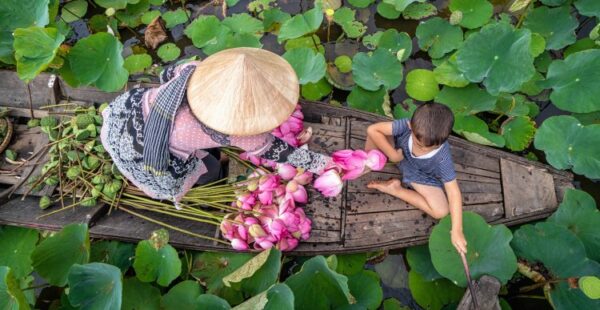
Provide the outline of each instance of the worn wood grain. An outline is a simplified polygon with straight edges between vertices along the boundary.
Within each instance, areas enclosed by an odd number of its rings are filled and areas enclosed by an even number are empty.
[[[5,70],[0,70],[0,98],[2,98],[2,105],[4,106],[30,109],[28,87],[23,81],[19,79],[16,72]],[[32,105],[34,109],[43,106],[57,104],[56,96],[58,81],[53,88],[48,87],[48,82],[52,74],[44,73],[40,73],[37,77],[30,82],[30,87],[32,99]]]

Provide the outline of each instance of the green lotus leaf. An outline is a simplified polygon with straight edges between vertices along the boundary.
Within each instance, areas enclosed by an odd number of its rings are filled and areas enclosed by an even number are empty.
[[[91,17],[88,21],[88,25],[90,29],[91,29],[93,33],[106,31],[109,24],[109,21],[105,14],[96,14]]]
[[[334,10],[334,11],[340,8],[342,4],[342,1],[340,0],[316,0],[315,3],[316,4],[320,5],[321,9],[322,9],[323,13],[325,13],[329,10]]]
[[[396,11],[401,12],[405,10],[409,5],[415,2],[425,2],[425,0],[383,0],[383,3],[393,5]]]
[[[198,48],[202,48],[210,44],[215,44],[218,36],[222,32],[226,32],[230,29],[222,25],[218,18],[212,15],[202,15],[197,18],[189,25],[186,28],[184,32],[186,36],[190,38],[193,44]]]
[[[586,250],[587,257],[597,261],[600,260],[600,237],[597,233],[597,228],[600,227],[600,214],[596,207],[595,201],[588,193],[578,190],[568,189],[565,193],[563,200],[558,209],[548,220],[549,221],[560,225],[568,229],[581,240]]]
[[[380,2],[377,6],[376,10],[378,14],[387,19],[392,19],[390,20],[396,19],[400,16],[402,12],[397,11],[394,6],[394,5],[383,2]]]
[[[71,224],[66,226],[59,232],[47,238],[40,243],[33,252],[31,258],[32,258],[34,270],[41,276],[51,284],[57,286],[64,286],[67,282],[67,277],[69,273],[69,269],[75,264],[83,264],[88,262],[90,249],[89,235],[87,225],[83,224]]]
[[[546,51],[537,57],[536,57],[534,61],[535,68],[540,72],[545,73],[548,69],[553,60],[552,57],[548,51]]]
[[[393,112],[393,116],[395,119],[406,118],[411,118],[413,114],[416,109],[416,105],[414,104],[414,100],[413,100],[409,98],[404,101],[404,102],[396,104],[394,107]]]
[[[588,258],[583,244],[576,235],[566,228],[553,222],[542,222],[535,225],[528,224],[520,227],[514,234],[514,238],[511,245],[518,257],[526,260],[529,264],[538,263],[542,263],[552,276],[558,278],[563,278],[587,276],[592,275],[600,276],[600,264]]]
[[[420,245],[408,248],[406,254],[406,258],[411,269],[416,272],[422,277],[424,281],[432,281],[443,278],[443,276],[439,274],[433,265],[428,245]]]
[[[44,27],[49,23],[49,19],[48,0],[32,1],[10,0],[0,1],[0,61],[14,65],[13,50],[13,33],[16,28],[26,28],[31,26]]]
[[[575,18],[570,13],[570,7],[566,6],[555,8],[550,8],[543,6],[541,6],[530,12],[525,20],[524,25],[532,31],[541,34],[546,40],[546,49],[557,50],[575,42],[576,40],[575,30],[579,24]]]
[[[417,100],[424,101],[429,101],[434,99],[439,92],[439,86],[432,71],[423,69],[416,69],[411,71],[407,74],[406,81],[406,90],[409,96]]]
[[[600,2],[593,0],[577,0],[573,3],[581,15],[590,16],[594,16],[598,18],[600,18]]]
[[[116,241],[98,241],[91,244],[90,262],[100,262],[105,263],[119,267],[124,274],[132,264],[131,260],[135,255],[135,244]]]
[[[475,84],[471,84],[466,87],[460,88],[444,87],[439,94],[435,97],[435,101],[448,106],[456,114],[473,114],[484,111],[489,111],[493,110],[496,104],[496,97],[492,96],[484,90],[480,88]]]
[[[128,75],[127,71],[123,66],[124,61],[121,55],[123,45],[113,36],[107,33],[97,33],[78,41],[70,51],[68,58],[71,69],[80,83],[87,85],[93,85],[105,91],[116,91],[122,88],[127,81]],[[89,69],[94,67],[94,71]]]
[[[596,49],[600,48],[593,39],[588,38],[584,38],[582,39],[577,41],[573,44],[566,48],[563,53],[563,57],[566,59],[567,58],[571,55],[578,52],[591,49]]]
[[[389,29],[382,33],[382,34],[376,42],[375,46],[380,49],[386,50],[395,56],[401,61],[404,61],[408,59],[412,52],[412,41],[408,34],[405,32],[398,33],[396,29]]]
[[[565,281],[561,281],[554,286],[548,293],[550,301],[555,309],[596,309],[600,307],[600,300],[595,299],[591,299],[580,289],[575,289],[571,288],[569,284]]]
[[[275,249],[271,250],[267,250],[260,253],[230,274],[223,278],[223,283],[227,286],[231,286],[236,283],[241,283],[241,290],[249,295],[256,295],[266,290],[277,282],[281,265],[281,252]]]
[[[63,35],[58,32],[56,28],[42,28],[34,26],[27,28],[19,28],[14,31],[14,42],[15,56],[17,63],[17,71],[19,78],[27,82],[35,78],[41,71],[45,70],[54,58],[58,48],[65,38]]]
[[[228,7],[232,7],[236,5],[240,0],[225,0],[226,3]]]
[[[406,8],[402,13],[403,19],[408,19],[419,20],[428,17],[436,15],[438,12],[436,6],[428,2],[424,3],[415,2],[406,7]]]
[[[596,124],[600,124],[600,111],[596,111],[596,112],[587,113],[575,114],[571,114],[576,118],[584,125]]]
[[[379,275],[383,284],[384,284],[388,287],[399,289],[407,287],[407,272],[403,257],[400,255],[388,255],[383,262],[375,265],[375,270]]]
[[[165,21],[166,25],[165,23],[166,28],[170,29],[180,24],[182,24],[188,21],[190,12],[184,10],[180,8],[176,9],[178,10],[172,11],[168,11],[163,14],[162,15],[162,19]]]
[[[407,306],[405,306],[399,301],[395,298],[389,298],[383,301],[383,310],[410,310],[411,308]]]
[[[312,35],[289,40],[285,43],[284,47],[286,51],[296,48],[304,47],[309,48],[316,52],[323,54],[325,53],[324,47],[321,43],[320,38],[316,35]]]
[[[546,48],[546,42],[545,38],[541,35],[537,33],[532,33],[531,40],[531,53],[534,58],[538,56],[544,52]]]
[[[440,84],[458,88],[467,86],[470,82],[465,78],[464,74],[458,68],[456,64],[456,57],[451,55],[448,59],[444,61],[433,70],[434,76],[437,82]]]
[[[128,0],[94,0],[95,3],[104,8],[112,8],[116,10],[127,8],[126,7],[128,3]]]
[[[441,309],[448,304],[459,301],[464,293],[465,290],[455,285],[450,281],[446,279],[439,279],[432,281],[428,281],[420,274],[414,270],[409,271],[409,286],[412,296],[419,305],[425,309],[437,310]]]
[[[518,94],[510,95],[512,94],[501,94],[498,98],[494,111],[495,112],[506,115],[510,117],[519,116],[526,116],[530,114],[531,110],[531,105],[535,105],[535,103],[528,102],[526,97],[522,95]]]
[[[157,51],[157,55],[161,58],[162,61],[167,62],[175,60],[180,56],[181,50],[173,43],[167,43],[162,45],[161,45]]]
[[[253,255],[245,253],[217,253],[205,252],[194,257],[193,266],[191,272],[192,277],[203,279],[206,284],[207,292],[221,296],[225,296],[235,291],[231,288],[225,287],[222,279],[243,265],[253,257]],[[234,292],[238,292],[240,299],[244,300],[238,291]]]
[[[439,17],[435,17],[419,24],[416,30],[416,34],[419,46],[423,51],[427,51],[432,58],[441,58],[447,53],[453,51],[461,46],[463,39],[463,33],[460,27],[451,25],[449,22]]]
[[[367,258],[366,253],[359,253],[355,254],[336,255],[338,262],[336,272],[349,276],[354,275],[362,271],[366,262]]]
[[[151,282],[156,280],[159,285],[164,286],[168,286],[174,279],[178,277],[181,272],[181,261],[178,256],[177,252],[171,245],[167,244],[158,248],[154,246],[150,240],[143,240],[136,245],[135,258],[133,265],[138,279],[143,282]]]
[[[600,160],[597,155],[600,151],[597,146],[600,146],[600,125],[595,124],[584,126],[575,118],[571,116],[554,116],[544,121],[538,130],[535,137],[534,144],[536,148],[544,151],[546,155],[546,160],[553,166],[558,169],[567,169],[572,168],[575,173],[584,175],[589,178],[600,178]]]
[[[369,6],[371,4],[375,2],[375,0],[349,0],[348,2],[353,6],[357,8],[365,8]]]
[[[144,72],[144,70],[152,65],[152,59],[150,55],[143,53],[145,54],[132,55],[128,56],[124,61],[124,68],[127,69],[130,74],[140,73]]]
[[[0,266],[0,308],[5,309],[15,310],[22,309],[28,310],[30,307],[23,292],[19,287],[18,283],[10,268],[6,266]]]
[[[600,81],[600,75],[596,74],[600,71],[600,50],[593,49],[579,52],[571,55],[564,60],[556,60],[551,63],[546,77],[546,81],[539,83],[544,87],[554,89],[549,98],[555,105],[561,109],[573,112],[582,113],[586,113],[600,110],[600,88],[596,87]]]
[[[394,89],[399,86],[402,80],[402,64],[392,55],[385,50],[379,48],[371,53],[364,53],[360,52],[354,55],[352,67],[352,71],[356,84],[367,90],[376,91],[382,86],[389,90]]]
[[[539,0],[544,4],[550,6],[559,6],[563,4],[569,0]]]
[[[578,283],[579,287],[584,294],[591,299],[600,299],[600,278],[593,276],[584,276],[579,279]]]
[[[272,8],[262,12],[263,16],[263,25],[264,31],[272,32],[276,34],[279,33],[279,30],[282,24],[286,22],[287,20],[291,19],[291,15],[288,13],[283,11],[279,8]]]
[[[160,309],[161,294],[159,289],[148,283],[140,282],[135,276],[124,280],[123,282],[122,305],[121,309],[131,310],[140,309],[156,310]],[[184,307],[179,309],[185,309]]]
[[[490,94],[495,95],[501,92],[515,92],[526,82],[531,79],[535,71],[533,64],[533,58],[530,51],[531,33],[526,29],[515,30],[511,25],[501,22],[484,26],[480,32],[470,35],[465,41],[457,55],[457,65],[460,71],[464,72],[466,78],[472,82],[483,82]]]
[[[141,21],[142,23],[147,25],[151,23],[154,19],[160,16],[161,16],[161,12],[158,10],[152,10],[145,13],[141,16]]]
[[[455,115],[455,121],[453,131],[464,136],[464,137],[470,141],[484,145],[500,147],[504,147],[505,141],[503,136],[489,132],[489,128],[485,122],[479,118],[473,115]]]
[[[359,86],[355,86],[350,93],[347,98],[348,106],[352,108],[378,114],[385,115],[382,106],[386,92],[383,87],[375,91],[369,91],[364,89]]]
[[[150,6],[149,1],[143,0],[145,1],[140,1],[133,3],[130,1],[125,10],[117,11],[115,15],[120,23],[124,24],[130,27],[137,27],[142,23],[141,18],[143,14],[149,10]]]
[[[69,23],[76,21],[84,17],[88,9],[88,5],[87,1],[83,0],[75,0],[65,4],[62,9],[61,18],[64,22]]]
[[[196,301],[199,296],[204,293],[202,287],[195,281],[188,280],[180,282],[171,288],[168,293],[163,296],[161,300],[161,305],[164,309],[168,310],[172,310],[193,309],[196,304]]]
[[[494,276],[502,283],[506,283],[517,269],[517,263],[515,255],[509,245],[512,235],[509,229],[503,225],[489,226],[480,215],[472,212],[463,212],[463,229],[467,244],[467,251],[466,256],[472,278],[477,279],[485,274]],[[449,216],[445,216],[434,228],[430,237],[429,247],[433,264],[439,273],[461,287],[465,287],[467,283],[461,259],[450,240],[451,221]]]
[[[294,309],[294,295],[290,288],[286,285],[281,283],[277,283],[267,290],[247,300],[243,303],[235,307],[236,310],[249,310],[260,309],[269,310],[290,309]]]
[[[323,78],[316,83],[308,83],[301,86],[301,93],[302,97],[308,100],[318,100],[331,93],[333,87],[328,83],[326,78]]]
[[[117,267],[101,263],[90,263],[84,265],[76,264],[71,267],[68,277],[69,289],[69,301],[71,305],[80,309],[120,309],[122,302],[122,295],[123,291],[122,284],[122,276],[120,271]]]
[[[493,5],[489,1],[485,0],[451,0],[449,6],[450,12],[455,12],[460,11],[462,14],[462,18],[459,24],[460,25],[466,28],[471,29],[479,28],[487,23],[491,17],[493,13]]]
[[[18,279],[23,278],[30,274],[33,269],[32,264],[31,255],[34,250],[38,240],[38,231],[19,227],[3,226],[0,229],[0,266],[5,266],[10,267],[11,273]]]
[[[293,291],[295,308],[300,309],[326,309],[340,307],[348,305],[351,297],[347,277],[339,274],[329,268],[325,259],[323,256],[316,256],[306,261],[299,272],[286,279],[285,283]]]
[[[236,14],[226,18],[222,21],[222,24],[230,28],[233,32],[238,33],[246,33],[251,34],[260,38],[263,32],[263,23],[259,20],[253,17],[246,13]]]
[[[355,11],[347,7],[343,7],[337,10],[336,10],[333,16],[333,21],[337,24],[341,26],[343,31],[350,38],[357,38],[363,35],[366,31],[367,27],[360,22],[355,20]]]
[[[352,69],[352,60],[349,56],[345,55],[342,55],[335,58],[334,63],[338,70],[343,73],[347,73],[351,71]]]
[[[535,96],[541,93],[544,89],[544,88],[540,86],[539,82],[544,80],[544,79],[543,75],[536,71],[532,78],[527,82],[523,84],[520,90],[519,91],[529,96]]]
[[[326,63],[323,55],[305,47],[292,49],[283,54],[282,57],[286,59],[294,69],[299,78],[299,82],[303,85],[310,82],[315,83],[325,76]]]
[[[383,298],[383,293],[378,274],[373,271],[367,270],[360,270],[360,272],[353,275],[348,276],[348,285],[351,294],[356,300],[355,305],[361,306],[367,309],[374,310],[379,308]]]
[[[343,90],[350,91],[354,88],[355,84],[352,73],[343,73],[339,71],[335,65],[331,64],[327,64],[326,73],[326,78],[329,83],[339,89]]]
[[[506,143],[506,147],[513,151],[521,151],[529,146],[534,136],[535,132],[535,124],[529,117],[525,116],[519,116],[515,117],[512,117],[506,120],[502,125],[500,130],[500,134],[502,134],[505,139]]]
[[[198,297],[196,301],[197,309],[205,309],[226,310],[231,309],[229,303],[225,300],[215,295],[209,294],[203,294]]]
[[[315,32],[319,27],[323,20],[323,14],[321,9],[318,5],[304,13],[296,15],[291,18],[283,23],[279,31],[278,41],[281,43],[285,40],[297,38],[309,33]]]

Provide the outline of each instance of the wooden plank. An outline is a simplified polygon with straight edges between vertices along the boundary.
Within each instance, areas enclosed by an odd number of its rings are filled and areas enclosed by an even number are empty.
[[[487,170],[480,169],[468,166],[463,164],[455,163],[454,168],[457,173],[461,173],[468,174],[476,176],[480,176],[497,179],[499,180],[501,177],[499,172],[495,172]]]
[[[339,232],[341,228],[341,219],[337,218],[338,219],[327,218],[312,214],[308,213],[306,213],[307,217],[311,219],[312,223],[312,228],[315,229],[331,231],[337,231]]]
[[[566,191],[568,189],[573,189],[574,187],[571,180],[567,180],[556,176],[554,178],[556,196],[558,202],[562,202]]]
[[[379,193],[366,193],[348,192],[347,197],[347,208],[348,216],[351,214],[385,212],[392,211],[412,210],[416,209],[403,201],[390,195]]]
[[[23,81],[19,79],[16,72],[7,70],[0,70],[0,98],[2,98],[2,105],[4,106],[29,109],[29,95],[27,86]],[[58,83],[56,82],[53,88],[48,87],[48,84],[51,74],[45,73],[41,73],[30,82],[30,87],[32,99],[32,104],[33,108],[38,108],[42,106],[56,104],[56,97],[55,93]]]
[[[499,186],[501,182],[499,178],[492,178],[484,176],[476,175],[471,174],[462,172],[456,172],[458,182],[459,181],[469,181],[483,183],[488,183],[495,184]]]
[[[60,96],[67,99],[72,100],[87,102],[91,102],[100,103],[109,102],[121,94],[128,90],[139,87],[156,87],[161,84],[155,83],[148,83],[128,82],[126,87],[122,90],[115,92],[105,92],[98,89],[94,87],[83,86],[76,88],[71,87],[63,80],[59,78],[60,92]]]
[[[538,168],[533,166],[525,166],[510,160],[501,159],[502,175],[502,179],[505,207],[505,213],[507,218],[512,218],[527,214],[545,210],[555,209],[558,205],[553,177],[547,170]]]
[[[309,239],[302,242],[313,243],[322,243],[335,242],[339,242],[341,241],[341,237],[339,232],[324,230],[312,229],[310,235]]]
[[[479,153],[469,152],[463,149],[453,146],[452,145],[451,150],[452,158],[454,162],[465,166],[496,172],[500,171],[499,163],[498,159],[487,156]]]
[[[458,180],[458,182],[460,189],[463,194],[466,193],[502,193],[502,188],[501,184],[495,183],[483,183],[470,181]]]
[[[471,211],[479,214],[483,216],[487,222],[494,221],[500,219],[504,216],[504,207],[503,203],[488,203],[484,204],[480,204],[464,205],[463,208],[464,211]]]
[[[322,217],[334,219],[341,219],[341,208],[342,204],[340,196],[334,197],[325,197],[321,194],[311,187],[307,187],[308,195],[310,203],[302,206],[306,214],[307,213],[318,215]]]
[[[499,203],[503,202],[503,195],[500,193],[463,193],[463,205],[479,204],[494,203]]]

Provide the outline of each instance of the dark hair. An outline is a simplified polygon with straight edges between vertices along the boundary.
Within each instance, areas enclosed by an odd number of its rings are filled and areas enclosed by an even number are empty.
[[[417,139],[427,147],[432,146],[440,145],[446,141],[452,130],[454,122],[454,117],[452,111],[447,106],[437,103],[426,103],[417,107],[411,119],[411,128]]]

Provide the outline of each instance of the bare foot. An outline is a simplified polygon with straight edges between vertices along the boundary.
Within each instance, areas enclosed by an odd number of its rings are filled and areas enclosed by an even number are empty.
[[[402,188],[400,180],[396,179],[389,179],[391,180],[383,181],[372,181],[368,183],[367,187],[372,189],[376,189],[384,193],[391,194],[402,190],[404,188]]]

